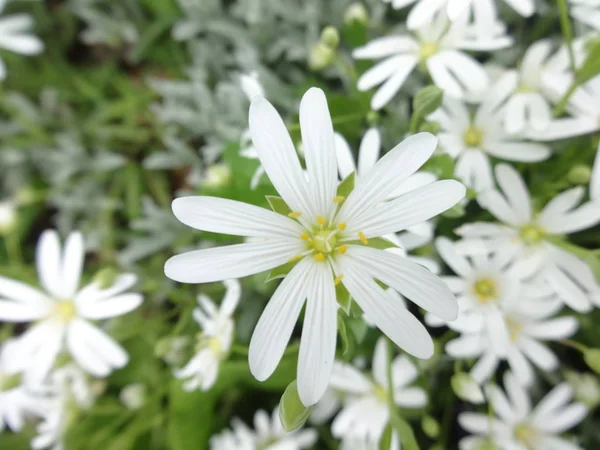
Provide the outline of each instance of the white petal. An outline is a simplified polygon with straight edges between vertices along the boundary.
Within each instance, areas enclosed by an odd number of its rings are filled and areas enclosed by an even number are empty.
[[[347,252],[348,257],[355,261],[356,267],[360,267],[365,274],[386,284],[423,308],[444,320],[449,321],[456,319],[458,309],[455,297],[444,282],[438,277],[422,266],[404,257],[380,250],[365,247],[350,245]]]
[[[105,319],[122,315],[132,311],[138,307],[142,303],[143,299],[142,294],[131,293],[124,294],[105,300],[87,303],[78,308],[78,311],[81,316],[91,320],[101,319]]]
[[[524,331],[531,337],[543,340],[561,340],[572,336],[577,331],[579,323],[575,317],[560,317],[546,321],[532,323],[525,326]]]
[[[544,417],[544,421],[536,422],[537,427],[548,432],[558,434],[562,433],[579,424],[588,414],[588,410],[582,403],[576,403],[565,407],[562,411],[557,411]]]
[[[571,117],[553,120],[545,130],[538,130],[532,129],[527,133],[527,137],[534,140],[544,142],[568,138],[583,135],[597,131],[600,127],[596,121],[589,117]]]
[[[233,278],[240,278],[274,268],[287,262],[293,257],[302,253],[304,249],[300,241],[284,240],[269,240],[263,242],[240,244],[193,251],[174,256],[165,263],[165,272],[166,276],[178,282],[191,283],[204,283],[218,281]]]
[[[65,242],[63,258],[62,259],[62,288],[63,298],[72,298],[76,293],[79,286],[80,279],[83,268],[85,253],[83,235],[78,232],[72,232],[67,238]]]
[[[528,190],[523,180],[516,170],[510,166],[505,164],[498,164],[495,170],[497,180],[500,187],[518,220],[524,223],[531,221],[532,217],[532,209]]]
[[[544,345],[532,339],[521,338],[519,345],[527,357],[539,368],[547,372],[553,371],[558,368],[560,363],[557,357]]]
[[[439,255],[442,259],[454,272],[462,277],[470,277],[473,273],[473,269],[467,258],[457,252],[453,243],[448,239],[444,237],[439,237],[435,243],[436,249]]]
[[[455,358],[473,358],[481,354],[484,348],[485,340],[481,335],[475,334],[470,334],[468,335],[463,335],[448,342],[445,347],[446,352],[451,356]]]
[[[233,279],[231,280],[225,280],[224,283],[226,288],[226,292],[220,307],[220,313],[228,318],[232,315],[238,304],[241,296],[241,283],[237,280]]]
[[[559,409],[568,403],[573,396],[573,389],[568,383],[562,383],[558,385],[543,398],[537,405],[533,413],[533,417],[536,422],[542,422],[547,416],[552,415]]]
[[[361,141],[358,159],[358,174],[365,174],[374,167],[379,158],[381,147],[381,137],[377,128],[369,128]]]
[[[406,139],[381,158],[369,173],[359,179],[354,190],[345,201],[338,215],[339,222],[348,222],[352,219],[358,220],[368,207],[377,204],[385,199],[405,180],[419,169],[429,158],[433,153],[437,144],[437,139],[429,133],[420,133]]]
[[[358,369],[352,365],[336,361],[334,364],[330,384],[333,388],[339,391],[355,394],[368,393],[372,388],[372,382]]]
[[[574,210],[559,216],[555,216],[551,219],[543,223],[548,232],[556,234],[570,234],[590,228],[600,223],[600,202],[589,202]]]
[[[24,283],[0,276],[0,298],[8,299],[13,301],[42,309],[51,307],[54,303],[45,294],[34,288]]]
[[[337,133],[334,136],[338,169],[341,179],[344,179],[354,171],[356,170],[356,166],[354,160],[352,152],[347,142],[341,134]]]
[[[80,327],[82,321],[74,321],[68,329],[66,339],[67,346],[74,360],[86,371],[92,375],[102,377],[107,376],[110,372],[110,366],[102,359],[93,354],[93,351],[87,341],[84,337],[85,331],[81,332]]]
[[[495,385],[491,385],[487,387],[486,392],[489,401],[493,409],[496,413],[500,417],[507,422],[511,423],[520,418],[515,413],[512,407],[503,391]]]
[[[585,292],[570,278],[553,264],[548,264],[544,271],[544,277],[548,283],[568,306],[579,312],[588,312],[591,308],[590,302]]]
[[[485,148],[488,153],[498,158],[511,161],[528,162],[537,162],[545,160],[551,156],[551,152],[549,147],[543,144],[524,142],[494,142],[490,143],[486,143]]]
[[[414,60],[414,56],[410,55],[394,55],[379,62],[362,74],[357,83],[357,89],[363,92],[371,89],[379,85],[389,78],[401,68]]]
[[[535,5],[533,0],[504,0],[518,13],[524,17],[529,17],[534,14],[535,10]]]
[[[402,64],[397,69],[381,86],[374,95],[371,101],[371,108],[376,111],[379,110],[389,103],[389,102],[401,88],[406,80],[417,64],[418,60],[415,56],[410,55],[403,58]]]
[[[254,330],[249,347],[249,359],[250,369],[254,377],[260,381],[264,381],[273,373],[279,362],[287,345],[307,295],[310,286],[306,282],[312,263],[305,259],[299,262],[283,280],[267,304]]]
[[[359,220],[354,220],[347,223],[346,234],[351,236],[361,231],[368,238],[382,236],[404,230],[434,217],[451,208],[466,196],[466,189],[463,184],[455,180],[442,180],[414,190],[381,205],[370,209],[362,214]]]
[[[43,50],[44,46],[41,40],[34,36],[26,35],[12,35],[10,36],[0,36],[0,48],[2,48],[17,53],[27,55],[33,55],[39,53]]]
[[[303,231],[301,225],[295,221],[281,214],[246,203],[222,198],[194,196],[175,199],[172,204],[173,212],[177,219],[186,225],[204,231],[250,237],[278,237],[297,238]]]
[[[334,132],[330,114],[324,92],[317,88],[311,88],[304,95],[301,101],[299,114],[304,154],[307,168],[310,189],[317,214],[326,217],[331,208],[332,201],[336,194],[337,182],[337,164],[335,154]]]
[[[508,203],[503,195],[497,191],[488,191],[481,194],[479,197],[486,209],[500,221],[502,222],[516,227],[524,224],[524,222],[520,221],[518,216],[512,207]]]
[[[510,339],[503,313],[497,308],[491,308],[485,312],[483,317],[491,348],[494,353],[499,356],[505,356],[510,345]]]
[[[79,306],[85,303],[99,301],[111,298],[124,292],[131,288],[137,281],[137,276],[133,274],[123,274],[116,277],[113,284],[109,287],[104,289],[97,282],[93,282],[87,285],[78,292],[73,301]]]
[[[407,26],[409,30],[416,30],[430,23],[434,17],[436,13],[446,5],[446,0],[420,0],[411,10],[407,18]]]
[[[581,187],[576,187],[561,193],[548,202],[538,217],[538,222],[543,225],[548,222],[550,222],[556,218],[573,209],[580,203],[586,191]]]
[[[400,53],[410,52],[418,49],[418,45],[413,38],[406,36],[387,36],[373,40],[362,47],[355,49],[351,55],[356,59],[377,59]]]
[[[526,390],[517,381],[513,374],[506,372],[504,379],[505,388],[511,403],[515,410],[517,417],[525,417],[530,414],[531,406],[529,396]]]
[[[473,367],[470,372],[470,376],[477,382],[481,384],[485,381],[491,378],[491,377],[496,370],[499,364],[499,360],[497,356],[490,352],[481,357],[478,361]]]
[[[361,265],[353,262],[347,258],[340,258],[340,271],[335,271],[344,275],[342,281],[353,297],[369,318],[385,334],[397,345],[408,353],[420,358],[430,358],[434,352],[433,342],[426,329],[404,306],[401,302],[390,302],[390,298],[381,287],[368,277],[363,274]]]
[[[483,91],[489,86],[489,77],[482,65],[473,58],[460,51],[446,50],[435,55],[427,60],[427,65],[431,76],[435,84],[446,91],[450,95],[456,98],[462,98],[468,92],[478,93]]]
[[[7,301],[0,299],[0,320],[10,322],[28,322],[40,319],[46,316],[50,309],[50,307],[46,308],[24,303],[15,302],[11,301]]]
[[[600,200],[600,143],[598,148],[594,162],[590,184],[589,188],[590,192],[590,197],[594,200]]]
[[[534,374],[532,366],[517,347],[513,346],[509,351],[506,358],[509,364],[509,365],[515,376],[522,385],[529,386],[532,382],[534,378]]]
[[[418,376],[419,372],[415,365],[404,355],[402,355],[394,359],[392,363],[392,373],[393,383],[394,387],[398,388],[402,388],[413,382]]]
[[[302,403],[306,406],[314,405],[323,395],[329,383],[335,355],[337,332],[337,305],[335,288],[329,263],[314,263],[312,269],[306,282],[309,286],[307,303],[300,346],[298,364],[298,393]]]
[[[59,237],[57,232],[53,230],[47,230],[42,233],[39,239],[36,250],[36,265],[39,279],[44,289],[53,296],[58,299],[62,298],[62,294],[61,251]]]
[[[261,163],[274,187],[292,210],[307,213],[311,212],[311,200],[306,179],[299,162],[296,151],[285,124],[273,106],[263,98],[257,97],[251,103],[249,115],[249,127],[254,145],[257,150]]]
[[[422,388],[412,387],[410,388],[403,388],[395,392],[395,403],[399,406],[405,408],[421,408],[426,405],[428,400],[426,392]]]
[[[462,428],[471,433],[485,435],[489,433],[490,427],[489,418],[487,415],[476,413],[464,412],[466,413],[461,413],[458,417],[458,422]]]

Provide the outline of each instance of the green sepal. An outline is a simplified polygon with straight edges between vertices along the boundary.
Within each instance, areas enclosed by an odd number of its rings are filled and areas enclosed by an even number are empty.
[[[347,327],[353,332],[355,342],[360,345],[364,340],[367,334],[369,327],[362,317],[352,317],[347,320]]]
[[[356,179],[355,171],[354,171],[346,177],[338,184],[336,195],[341,197],[347,198],[354,189],[355,185],[355,177]]]
[[[336,298],[338,303],[342,309],[346,314],[350,314],[351,307],[352,303],[352,299],[350,293],[346,288],[343,283],[339,283],[335,286],[336,294]]]
[[[346,318],[342,312],[338,310],[338,317],[337,321],[338,327],[338,332],[340,336],[342,343],[342,354],[345,358],[353,353],[354,345],[354,341],[352,337],[352,334],[348,332],[348,328],[345,322]]]
[[[278,196],[267,195],[265,197],[271,209],[275,212],[283,215],[288,216],[292,211],[282,198]]]
[[[284,278],[292,269],[296,265],[298,261],[292,261],[279,266],[278,266],[271,270],[267,276],[265,283],[267,283],[276,279]]]
[[[345,244],[350,245],[364,246],[372,248],[381,250],[385,250],[391,248],[399,248],[399,246],[390,240],[386,238],[380,237],[370,238],[369,237],[367,245],[363,244],[361,240],[355,240],[344,242]]]
[[[302,427],[307,420],[313,408],[304,406],[300,400],[297,388],[297,381],[295,380],[289,384],[281,398],[280,401],[278,410],[281,423],[286,432],[291,432]]]

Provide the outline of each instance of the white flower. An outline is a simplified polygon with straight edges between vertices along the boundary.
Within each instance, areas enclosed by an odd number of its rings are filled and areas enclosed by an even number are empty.
[[[355,171],[357,179],[368,173],[379,159],[381,150],[381,139],[380,132],[375,128],[370,128],[365,134],[360,144],[358,155],[358,163],[355,163],[352,152],[347,142],[341,134],[335,133],[335,140],[336,154],[339,174],[342,180]],[[434,226],[430,220],[413,226],[398,234],[399,243],[402,248],[409,251],[422,246],[432,240],[434,233]],[[419,171],[408,177],[389,197],[394,198],[418,188],[423,187],[436,181],[437,177],[432,172]]]
[[[550,40],[539,40],[529,47],[522,60],[519,69],[508,70],[495,84],[493,89],[487,94],[498,105],[505,105],[502,109],[505,129],[507,133],[514,134],[523,132],[530,129],[538,131],[545,130],[551,122],[552,114],[550,102],[555,100],[558,95],[564,93],[570,85],[570,79],[561,74],[557,55],[551,57],[552,44]]]
[[[35,450],[47,449],[58,450],[63,450],[63,437],[66,431],[76,422],[77,414],[80,409],[88,409],[93,405],[94,395],[85,373],[78,367],[73,364],[69,364],[54,371],[49,378],[48,383],[42,387],[39,393],[41,402],[43,406],[42,421],[36,426],[37,435],[31,442],[31,448]]]
[[[0,18],[0,48],[17,53],[27,55],[33,55],[39,53],[43,50],[43,43],[36,37],[28,34],[28,30],[32,27],[33,22],[30,16],[25,14],[20,14],[7,17]],[[6,79],[6,66],[0,57],[0,80]],[[3,2],[0,6],[0,14],[4,5]]]
[[[389,386],[387,374],[387,359],[385,338],[381,337],[377,342],[372,364],[373,378],[368,377],[351,365],[340,362],[335,363],[331,384],[334,388],[348,394],[343,408],[332,423],[332,434],[337,437],[364,439],[377,443],[379,440],[390,417],[388,401]],[[418,370],[405,355],[395,357],[392,363],[392,383],[394,400],[396,405],[402,408],[421,408],[427,404],[427,394],[421,388],[408,386],[418,377]]]
[[[279,363],[305,301],[307,305],[300,347],[297,376],[299,395],[305,405],[315,404],[326,390],[334,360],[337,335],[337,318],[336,283],[341,282],[369,318],[399,346],[415,356],[429,358],[433,353],[433,343],[424,326],[408,310],[397,303],[390,303],[384,291],[373,279],[378,279],[424,308],[447,320],[452,320],[456,313],[456,302],[444,283],[425,268],[400,256],[368,246],[369,240],[390,234],[424,221],[449,208],[465,196],[464,186],[453,180],[439,181],[386,202],[389,195],[430,157],[436,146],[435,137],[425,133],[410,137],[379,160],[372,170],[358,181],[353,191],[345,198],[337,195],[337,171],[333,129],[325,97],[320,89],[310,89],[303,98],[300,107],[300,119],[308,176],[302,171],[293,144],[282,120],[271,104],[263,98],[254,99],[250,109],[250,129],[266,173],[289,209],[282,214],[232,200],[208,197],[192,197],[176,199],[173,204],[174,214],[184,223],[198,229],[262,239],[248,243],[194,251],[173,257],[165,265],[165,275],[179,282],[203,283],[251,275],[295,262],[266,307],[254,331],[249,348],[250,370],[261,382],[271,375]]]
[[[311,429],[306,429],[290,433],[286,433],[283,429],[278,413],[277,408],[270,417],[265,411],[259,410],[255,413],[254,420],[254,430],[250,429],[247,425],[235,418],[232,424],[232,430],[227,430],[210,438],[210,450],[302,450],[311,447],[317,441],[317,434],[315,430]]]
[[[595,158],[590,181],[589,186],[589,192],[591,199],[596,201],[600,201],[600,145],[599,143]]]
[[[100,377],[106,376],[114,369],[124,367],[128,360],[127,353],[110,337],[88,321],[119,316],[138,307],[143,300],[140,294],[124,292],[136,283],[136,277],[130,274],[118,276],[111,287],[104,289],[96,282],[89,284],[78,291],[84,259],[84,246],[82,234],[76,232],[69,235],[62,252],[58,235],[55,231],[48,230],[41,235],[37,248],[36,261],[38,275],[44,292],[18,281],[0,277],[0,320],[12,322],[36,322],[20,338],[21,353],[29,360],[28,373],[40,380],[50,371],[59,352],[66,350],[80,366],[91,374]]]
[[[571,15],[578,21],[591,27],[600,32],[600,2],[597,0],[570,0],[571,5],[570,10]]]
[[[506,394],[496,386],[490,386],[487,392],[489,401],[494,414],[492,418],[486,413],[461,413],[458,418],[459,424],[467,431],[478,436],[465,438],[458,444],[461,450],[474,449],[473,443],[479,442],[484,437],[488,437],[501,450],[527,449],[532,450],[582,450],[582,448],[559,436],[576,425],[587,415],[587,408],[579,403],[569,403],[574,393],[568,384],[562,383],[549,392],[532,410],[530,397],[527,391],[519,384],[511,373],[507,372],[504,378]]]
[[[600,74],[579,88],[569,98],[567,111],[573,116],[552,120],[547,128],[541,131],[531,130],[526,134],[529,138],[541,141],[549,141],[568,138],[581,135],[592,133],[600,130]]]
[[[15,203],[9,200],[0,201],[0,235],[4,235],[10,232],[14,227],[16,223],[17,216],[16,207]]]
[[[483,326],[478,330],[472,324],[465,326],[460,337],[448,342],[445,349],[452,357],[462,359],[480,358],[469,374],[481,384],[492,376],[501,360],[506,360],[521,384],[528,385],[535,379],[532,364],[545,372],[557,370],[560,365],[558,358],[542,341],[558,341],[572,336],[578,328],[578,321],[569,315],[551,319],[563,306],[556,297],[547,297],[548,292],[541,286],[536,284],[523,287],[519,293],[505,299],[502,306],[503,320],[511,338],[504,356],[499,356],[490,343],[489,332]]]
[[[144,384],[140,383],[133,383],[135,384],[130,384],[124,387],[119,394],[119,398],[122,404],[128,408],[133,410],[141,408],[144,405],[146,396],[146,388]]]
[[[358,90],[367,91],[381,84],[371,101],[371,107],[376,111],[385,106],[401,88],[407,78],[417,65],[421,64],[429,73],[434,83],[445,91],[447,96],[462,98],[470,92],[481,93],[489,86],[489,78],[483,66],[474,58],[461,50],[491,51],[510,46],[511,40],[507,37],[476,38],[468,32],[465,15],[458,19],[449,27],[445,15],[439,14],[432,22],[425,25],[416,32],[416,39],[409,35],[388,36],[376,39],[353,51],[354,59],[383,59],[362,75],[358,81]]]
[[[241,288],[238,280],[228,280],[224,283],[227,290],[221,305],[218,309],[210,298],[202,293],[198,298],[199,307],[194,309],[193,314],[194,318],[203,330],[199,337],[197,354],[181,369],[174,372],[176,377],[185,380],[184,389],[190,391],[200,388],[205,391],[213,385],[217,378],[221,361],[227,357],[233,341],[234,323],[232,316],[241,296]]]
[[[561,193],[546,205],[539,214],[534,214],[531,197],[523,180],[515,169],[505,164],[501,164],[496,167],[496,177],[501,191],[490,190],[480,195],[479,202],[503,224],[483,222],[463,225],[455,232],[489,251],[500,251],[507,261],[518,261],[521,270],[533,275],[539,271],[542,276],[568,306],[580,312],[588,311],[591,306],[588,296],[600,290],[588,265],[582,260],[552,243],[568,234],[586,229],[600,222],[600,204],[596,201],[591,201],[579,206],[585,192],[583,188],[577,187]]]
[[[472,14],[477,27],[483,30],[496,22],[497,18],[497,8],[495,4],[495,0],[383,0],[384,2],[389,3],[396,9],[400,9],[416,2],[416,4],[411,10],[407,19],[407,25],[409,29],[416,29],[424,25],[432,20],[436,13],[445,10],[451,20],[455,20],[467,11]],[[531,16],[535,11],[535,5],[534,0],[505,0],[516,12],[525,17]]]
[[[39,410],[39,405],[36,398],[28,387],[23,381],[21,374],[25,367],[26,362],[21,355],[17,339],[11,339],[3,343],[0,347],[0,434],[7,425],[12,431],[17,432],[21,430],[28,415],[37,414]]]
[[[505,114],[502,106],[497,101],[501,99],[492,95],[487,95],[472,118],[466,104],[458,100],[445,96],[442,107],[428,117],[439,122],[442,130],[439,134],[440,146],[452,157],[456,159],[455,175],[478,193],[483,192],[494,186],[490,156],[511,161],[528,162],[537,162],[547,159],[551,154],[550,149],[545,145],[537,143],[527,142],[520,136],[510,135],[504,129],[503,121]],[[492,90],[497,89],[497,85]]]

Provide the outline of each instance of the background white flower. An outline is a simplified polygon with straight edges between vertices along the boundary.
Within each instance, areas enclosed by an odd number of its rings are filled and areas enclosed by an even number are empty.
[[[30,16],[25,14],[19,14],[0,18],[0,48],[17,53],[27,55],[33,55],[39,53],[43,50],[43,42],[29,33],[29,29],[33,26],[33,22]],[[2,59],[0,59],[0,81],[6,77],[6,67]],[[4,3],[0,3],[0,14],[4,7]]]
[[[596,0],[569,0],[571,4],[570,13],[576,20],[587,25],[600,32],[600,3]]]

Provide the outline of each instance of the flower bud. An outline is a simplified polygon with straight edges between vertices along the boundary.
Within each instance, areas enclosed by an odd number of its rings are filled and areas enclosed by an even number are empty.
[[[451,386],[455,394],[462,400],[475,404],[482,404],[485,400],[482,390],[478,383],[468,374],[463,372],[458,372],[451,379]]]
[[[335,49],[328,46],[321,42],[319,42],[312,46],[308,59],[309,68],[314,71],[318,71],[324,69],[330,65],[333,61],[335,56]]]
[[[567,175],[568,182],[574,185],[583,185],[588,183],[591,177],[591,170],[588,166],[582,165],[576,165],[570,169]]]
[[[424,432],[428,437],[432,439],[436,439],[439,435],[440,431],[440,425],[438,421],[434,418],[430,416],[424,416],[421,423],[422,428]]]
[[[574,396],[575,400],[584,404],[590,409],[592,409],[600,405],[600,382],[597,376],[590,373],[584,373],[568,372],[566,378],[568,383],[570,384],[574,391]]]
[[[0,201],[0,236],[9,234],[14,228],[17,222],[17,215],[16,208],[14,203],[10,201]]]
[[[335,27],[331,26],[326,26],[328,27],[324,28],[321,34],[320,42],[332,49],[336,49],[338,47],[340,40],[339,32]]]
[[[362,3],[352,3],[346,10],[344,14],[344,23],[348,24],[357,23],[366,25],[368,23],[369,19],[368,11]]]
[[[120,392],[119,396],[121,403],[129,409],[134,410],[138,409],[142,407],[145,401],[146,389],[144,385],[140,383],[136,383],[125,386]]]
[[[600,374],[600,349],[594,348],[588,348],[583,353],[584,359],[586,363],[596,374]]]
[[[231,168],[226,164],[220,163],[218,164],[214,164],[208,167],[206,171],[205,176],[203,182],[204,186],[216,188],[226,186],[229,182],[231,178]]]

